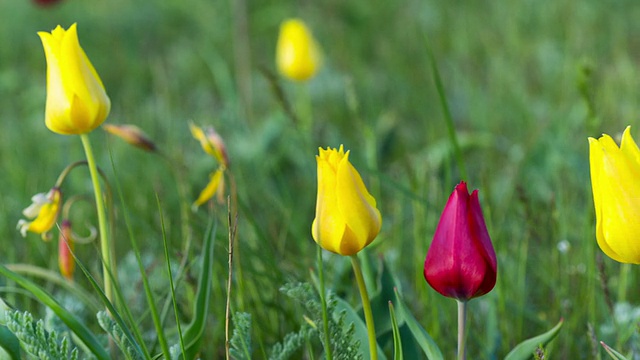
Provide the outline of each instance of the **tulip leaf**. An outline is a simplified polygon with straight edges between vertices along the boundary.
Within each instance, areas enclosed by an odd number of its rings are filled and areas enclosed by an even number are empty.
[[[515,347],[505,358],[505,360],[524,360],[532,358],[533,354],[539,346],[544,346],[550,342],[559,332],[563,324],[564,320],[562,318],[555,327],[550,330],[542,334],[529,339],[522,342]]]
[[[345,322],[348,324],[353,322],[355,331],[354,338],[360,340],[360,348],[359,353],[363,354],[365,359],[370,358],[369,346],[367,328],[365,323],[351,305],[341,298],[336,297],[336,311],[334,312],[334,316],[338,316],[343,310],[345,313]],[[378,360],[386,360],[386,357],[378,344]]]
[[[429,360],[444,360],[443,356],[439,348],[435,342],[419,323],[404,303],[398,291],[396,289],[395,293],[397,301],[399,316],[409,328],[414,338]]]
[[[603,347],[610,357],[616,360],[627,360],[627,358],[625,356],[613,349],[603,342],[600,342]]]
[[[200,344],[202,343],[210,301],[213,275],[213,265],[212,265],[214,249],[215,227],[212,223],[209,227],[205,236],[205,243],[203,249],[203,255],[201,261],[201,273],[199,278],[193,317],[191,322],[183,332],[183,336],[182,340],[185,346],[184,354],[186,359],[194,359],[199,351]]]
[[[15,360],[21,360],[20,343],[18,339],[8,328],[4,326],[0,326],[0,358],[5,359],[8,355],[8,359]],[[4,354],[2,353],[4,350]]]
[[[403,360],[403,352],[401,339],[397,321],[393,305],[391,301],[389,301],[389,307],[390,317],[392,325],[393,336],[394,352],[394,360]]]
[[[88,348],[96,358],[106,360],[110,358],[108,354],[97,339],[84,324],[77,319],[72,313],[67,310],[48,293],[43,290],[37,285],[29,280],[11,271],[3,265],[0,265],[0,274],[22,286],[41,302],[52,310]]]

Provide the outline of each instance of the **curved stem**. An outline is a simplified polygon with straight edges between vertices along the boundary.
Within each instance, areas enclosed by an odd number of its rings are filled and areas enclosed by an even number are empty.
[[[361,297],[364,314],[366,323],[369,342],[370,358],[372,360],[377,360],[377,345],[375,327],[371,307],[366,286],[357,256],[358,255],[351,255],[350,257],[353,269],[355,274]]]
[[[326,297],[323,268],[322,249],[320,246],[317,246],[317,262],[319,279],[320,291],[320,297],[322,308],[323,328],[324,334],[325,352],[326,360],[332,360],[332,355],[330,337],[328,321],[328,317],[326,301]]]
[[[107,231],[107,221],[104,201],[101,187],[99,179],[99,175],[89,138],[87,134],[80,135],[82,141],[87,161],[94,190],[98,220],[101,249],[104,284],[104,289],[106,297],[112,302],[114,301],[111,276],[115,276],[115,269],[112,265],[111,247],[109,235]]]
[[[458,352],[457,359],[462,360],[466,359],[466,345],[465,347],[466,339],[466,321],[467,305],[467,301],[463,301],[457,300],[458,308]]]

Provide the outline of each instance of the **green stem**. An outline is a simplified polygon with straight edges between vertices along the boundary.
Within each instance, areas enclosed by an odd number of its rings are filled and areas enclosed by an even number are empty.
[[[323,269],[322,248],[319,246],[317,246],[317,262],[319,279],[320,287],[320,296],[322,308],[323,325],[325,345],[325,354],[326,360],[332,360],[332,355],[329,329],[327,307],[326,302],[324,276]]]
[[[622,303],[626,302],[627,284],[628,282],[629,272],[631,268],[631,264],[621,264],[620,268],[618,288],[617,299],[617,303]]]
[[[362,303],[367,329],[369,342],[370,358],[372,360],[377,360],[377,345],[375,327],[371,307],[366,286],[357,256],[358,255],[351,255],[350,257],[353,269],[355,274],[361,297]]]
[[[101,249],[104,284],[104,289],[106,297],[112,302],[114,301],[111,276],[115,276],[115,268],[112,262],[110,238],[107,229],[107,221],[105,207],[101,187],[99,180],[99,175],[89,138],[87,134],[80,135],[86,156],[92,182],[94,190],[98,220]]]
[[[462,301],[458,300],[458,350],[457,359],[462,360],[466,359],[466,345],[465,347],[466,339],[466,325],[467,305],[467,301]]]

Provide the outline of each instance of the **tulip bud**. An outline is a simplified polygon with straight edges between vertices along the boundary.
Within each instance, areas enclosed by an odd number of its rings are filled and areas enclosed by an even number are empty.
[[[640,235],[640,174],[640,150],[630,134],[630,127],[626,127],[622,137],[620,148],[609,135],[604,134],[599,139],[589,138],[590,167],[593,196],[596,218],[596,236],[599,247],[608,256],[617,262],[640,264],[640,243],[638,239]]]
[[[313,77],[318,71],[321,65],[321,57],[319,47],[310,31],[302,20],[298,19],[288,19],[281,24],[280,29],[276,52],[276,61],[277,67],[281,74],[292,80],[299,81],[305,81]]]
[[[111,134],[119,137],[129,144],[150,152],[154,152],[157,148],[155,144],[145,135],[141,129],[136,126],[132,125],[120,125],[104,124],[102,127],[104,130]]]
[[[17,227],[24,238],[28,231],[41,234],[43,240],[49,240],[48,233],[50,229],[54,226],[58,216],[62,196],[59,188],[54,187],[47,193],[38,193],[32,197],[32,204],[23,211],[23,215],[29,219],[34,219],[30,221],[23,219],[19,220]]]
[[[495,253],[487,230],[478,198],[478,191],[474,190],[469,196],[466,183],[462,182],[456,186],[443,211],[424,263],[424,276],[429,285],[442,295],[464,301],[486,294],[495,287],[497,272],[497,262]]]
[[[58,25],[51,33],[45,32],[38,32],[44,48],[47,65],[47,93],[45,115],[45,122],[47,127],[54,132],[67,135],[88,133],[100,125],[106,118],[110,110],[110,101],[105,91],[102,81],[80,45],[78,40],[76,23],[65,30]]]
[[[317,157],[318,187],[316,210],[316,215],[312,225],[312,237],[323,249],[342,255],[354,255],[373,241],[381,229],[381,215],[376,206],[376,200],[368,192],[358,172],[349,161],[349,150],[345,153],[342,144],[338,150],[329,148],[325,150],[321,148]]]
[[[59,251],[58,256],[58,261],[60,272],[66,279],[71,280],[73,279],[73,275],[75,268],[75,261],[72,254],[74,250],[74,243],[73,234],[70,221],[68,220],[63,220],[60,226],[59,241],[58,247]]]

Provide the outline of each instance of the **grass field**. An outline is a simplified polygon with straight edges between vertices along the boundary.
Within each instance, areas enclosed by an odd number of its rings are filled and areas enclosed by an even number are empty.
[[[176,287],[180,319],[189,322],[205,234],[209,223],[216,224],[212,294],[201,358],[223,359],[228,245],[227,204],[212,203],[193,212],[189,208],[216,165],[189,133],[189,123],[214,126],[225,140],[237,189],[238,222],[232,309],[252,314],[253,359],[265,359],[271,346],[302,325],[304,309],[278,290],[289,281],[312,281],[317,249],[310,232],[316,203],[316,156],[319,147],[344,145],[378,203],[384,221],[380,236],[360,256],[374,273],[383,260],[413,313],[450,359],[456,352],[455,303],[432,290],[422,276],[422,266],[439,217],[452,189],[461,179],[478,190],[499,264],[497,285],[490,294],[470,302],[469,358],[502,359],[515,345],[554,326],[562,317],[566,324],[547,350],[551,359],[599,359],[607,354],[587,336],[590,323],[596,338],[626,352],[638,348],[636,328],[640,301],[637,267],[622,266],[602,254],[596,243],[587,137],[607,133],[617,137],[628,124],[637,138],[640,97],[640,22],[640,8],[631,0],[474,2],[421,0],[283,1],[128,0],[94,1],[68,0],[44,9],[26,0],[0,1],[0,221],[1,263],[26,264],[57,272],[57,241],[45,242],[32,233],[23,239],[15,227],[32,194],[49,190],[64,167],[85,157],[78,137],[54,134],[44,126],[46,62],[37,32],[78,23],[80,42],[102,78],[113,105],[107,124],[137,124],[159,146],[162,156],[140,151],[98,129],[90,134],[98,162],[112,186],[123,194],[114,196],[114,237],[121,288],[146,337],[154,334],[128,232],[136,236],[159,307],[170,307],[162,236],[166,237],[174,271],[183,260],[189,269]],[[306,20],[323,50],[324,67],[309,83],[293,83],[276,75],[274,52],[280,21],[293,16]],[[347,258],[324,252],[325,286],[357,308],[360,301]],[[88,174],[78,168],[65,183],[64,194],[88,196],[71,214],[77,233],[86,234],[85,226],[96,226]],[[428,51],[434,55],[462,151],[467,177],[463,179],[447,134],[445,116],[434,79]],[[15,307],[46,318],[45,308],[13,283],[0,278],[0,297]],[[77,257],[100,278],[99,245],[77,245]],[[37,276],[29,276],[61,302],[78,305],[64,288]],[[93,293],[82,273],[76,271],[74,287]],[[73,311],[91,325],[95,314],[77,306]],[[294,115],[286,113],[275,86],[279,86]],[[173,321],[168,320],[168,338],[177,339]],[[390,359],[390,343],[379,339]],[[292,358],[310,358],[306,350]]]

